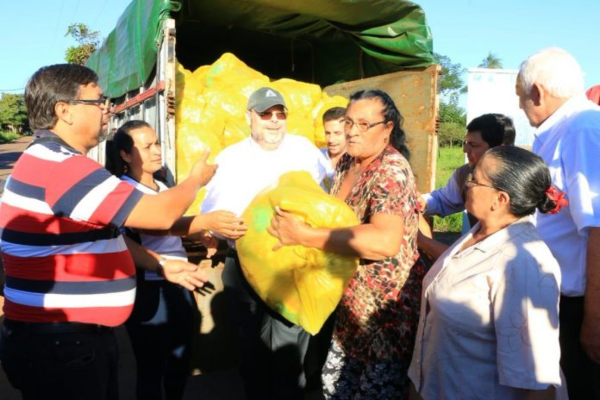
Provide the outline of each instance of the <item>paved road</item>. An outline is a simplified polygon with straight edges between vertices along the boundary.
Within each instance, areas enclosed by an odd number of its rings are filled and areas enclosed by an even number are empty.
[[[13,166],[21,154],[31,142],[34,136],[24,136],[10,143],[0,144],[0,193],[2,193],[4,185],[4,182],[12,171]]]

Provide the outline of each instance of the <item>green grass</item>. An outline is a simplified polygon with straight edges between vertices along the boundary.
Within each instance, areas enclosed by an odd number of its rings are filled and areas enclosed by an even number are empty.
[[[462,151],[462,147],[440,147],[439,150],[437,162],[436,177],[436,189],[445,186],[453,171],[464,163],[464,155]],[[443,218],[434,216],[434,231],[441,232],[456,232],[460,233],[462,230],[462,213],[456,213]]]
[[[7,143],[12,141],[20,137],[21,136],[17,134],[9,131],[0,131],[0,144]]]

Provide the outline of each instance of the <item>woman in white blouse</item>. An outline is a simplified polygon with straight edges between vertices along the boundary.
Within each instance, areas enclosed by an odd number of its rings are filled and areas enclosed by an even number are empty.
[[[467,192],[466,209],[480,221],[439,258],[424,279],[419,327],[409,374],[416,390],[423,399],[552,399],[565,388],[561,386],[558,314],[560,278],[559,266],[548,248],[539,237],[531,218],[536,209],[543,213],[558,211],[565,203],[551,186],[551,178],[547,167],[541,158],[521,148],[503,146],[488,150],[466,182]]]

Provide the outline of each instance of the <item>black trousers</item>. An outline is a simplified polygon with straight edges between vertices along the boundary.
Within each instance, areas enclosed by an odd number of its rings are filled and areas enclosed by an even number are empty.
[[[600,400],[600,365],[595,363],[589,359],[582,347],[580,341],[580,335],[584,312],[584,297],[569,297],[561,296],[560,301],[560,335],[561,357],[561,366],[566,379],[569,397],[570,400]]]
[[[303,366],[310,335],[300,327],[291,323],[270,309],[256,294],[244,277],[237,256],[231,253],[226,259],[223,273],[224,293],[228,301],[229,314],[236,336],[238,354],[241,360],[240,372],[243,378],[247,400],[288,399],[303,399],[306,382]]]
[[[125,324],[130,338],[136,361],[137,379],[136,384],[136,395],[138,400],[177,400],[183,398],[184,391],[189,373],[193,339],[195,303],[192,293],[186,289],[166,281],[144,281],[139,278],[133,313]],[[143,276],[143,272],[138,272],[138,276]]]
[[[104,329],[86,331],[77,329],[63,331],[56,329],[50,324],[35,324],[19,323],[11,325],[7,320],[1,328],[0,347],[0,361],[12,386],[21,391],[24,400],[42,399],[87,400],[118,400],[118,350],[114,330]]]

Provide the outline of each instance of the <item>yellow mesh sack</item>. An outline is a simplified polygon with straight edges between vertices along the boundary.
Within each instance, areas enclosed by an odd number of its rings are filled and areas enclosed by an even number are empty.
[[[291,322],[301,326],[311,334],[316,334],[338,304],[347,285],[358,265],[359,258],[339,255],[301,246],[285,246],[273,252],[273,248],[279,241],[267,232],[277,206],[296,215],[312,227],[339,228],[358,225],[359,221],[351,208],[342,201],[325,193],[307,172],[287,172],[281,176],[277,185],[265,189],[256,197],[244,212],[243,219],[249,228],[245,236],[237,241],[236,246],[245,277],[255,291],[267,305]]]
[[[245,63],[240,60],[234,55],[230,53],[224,53],[220,58],[211,65],[206,74],[204,84],[208,87],[219,87],[232,86],[237,87],[250,80],[262,80],[265,84],[269,82],[268,77],[253,69],[248,67]]]
[[[246,121],[245,117],[241,115],[241,118],[226,118],[221,142],[224,148],[236,143],[250,136],[250,127]]]
[[[180,107],[181,102],[185,99],[194,100],[198,100],[204,89],[202,81],[195,79],[194,74],[185,68],[178,62],[176,64],[176,106]]]
[[[315,143],[314,129],[312,121],[313,120],[308,117],[301,115],[290,113],[287,119],[287,133],[295,135],[302,136],[308,139],[311,143]]]

